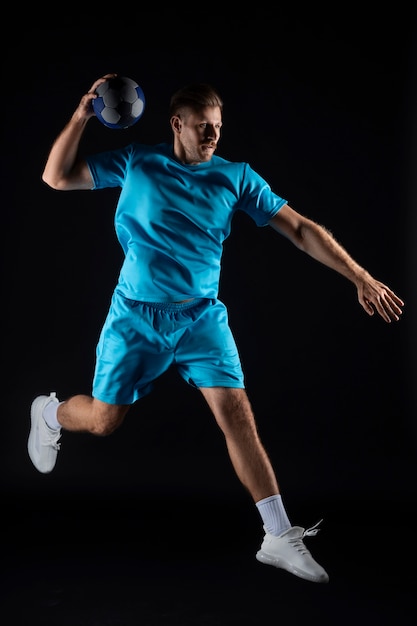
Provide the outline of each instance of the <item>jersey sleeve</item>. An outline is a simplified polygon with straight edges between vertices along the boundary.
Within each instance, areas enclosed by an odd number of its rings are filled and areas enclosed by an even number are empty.
[[[242,184],[240,204],[240,209],[247,213],[255,222],[259,226],[266,226],[269,222],[276,214],[288,201],[274,192],[273,192],[269,184],[246,163]]]
[[[90,171],[93,181],[93,190],[114,187],[122,187],[124,182],[129,162],[131,158],[133,146],[129,145],[120,149],[103,152],[88,156],[86,159],[87,165]]]

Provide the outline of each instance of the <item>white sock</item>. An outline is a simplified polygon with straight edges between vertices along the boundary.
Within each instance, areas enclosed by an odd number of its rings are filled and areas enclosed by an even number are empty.
[[[283,504],[282,501],[281,495],[277,494],[258,501],[256,504],[263,521],[265,529],[268,533],[274,536],[278,536],[290,528],[291,524],[288,517]]]
[[[57,412],[58,406],[63,403],[61,402],[58,403],[54,401],[50,401],[45,407],[43,411],[43,416],[48,427],[53,430],[57,430],[61,428],[61,424],[57,421]]]

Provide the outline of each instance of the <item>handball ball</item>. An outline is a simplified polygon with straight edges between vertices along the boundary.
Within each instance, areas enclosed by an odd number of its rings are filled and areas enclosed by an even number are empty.
[[[96,91],[97,96],[93,101],[93,108],[96,115],[100,122],[112,129],[125,129],[136,123],[141,117],[144,111],[145,103],[145,99],[144,94],[140,86],[133,80],[127,77],[120,76],[110,79],[99,85]]]

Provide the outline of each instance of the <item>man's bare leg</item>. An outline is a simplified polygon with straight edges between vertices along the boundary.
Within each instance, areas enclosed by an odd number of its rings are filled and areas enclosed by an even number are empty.
[[[31,428],[28,440],[28,450],[29,456],[36,469],[42,473],[50,473],[55,466],[58,452],[60,448],[61,429],[65,429],[70,431],[87,432],[100,436],[108,435],[121,425],[130,405],[114,405],[103,402],[86,395],[76,395],[65,401],[60,403],[53,392],[49,396],[37,396],[31,406]]]
[[[327,573],[313,558],[303,542],[304,536],[317,534],[317,525],[307,530],[298,526],[291,526],[282,501],[276,477],[268,456],[258,434],[254,416],[248,397],[244,389],[215,387],[217,388],[200,388],[224,435],[230,458],[239,479],[249,492],[255,502],[264,523],[265,535],[261,546],[256,555],[258,561],[286,570],[295,575],[310,581],[320,583],[328,582],[329,578]]]
[[[269,458],[259,436],[252,408],[245,389],[235,388],[214,387],[200,389],[224,435],[231,462],[240,481],[249,492],[255,502],[279,493],[279,486]]]
[[[57,410],[57,419],[59,423],[64,430],[89,432],[95,435],[102,436],[106,436],[110,434],[121,425],[130,405],[118,405],[106,403],[86,395],[75,395],[60,404]]]

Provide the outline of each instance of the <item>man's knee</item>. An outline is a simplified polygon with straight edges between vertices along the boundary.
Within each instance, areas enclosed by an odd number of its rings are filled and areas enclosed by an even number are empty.
[[[129,406],[119,405],[111,405],[95,399],[93,401],[93,414],[94,418],[91,430],[92,434],[99,436],[107,436],[113,433],[116,429],[120,427],[129,408]]]

